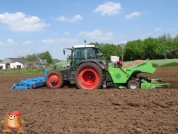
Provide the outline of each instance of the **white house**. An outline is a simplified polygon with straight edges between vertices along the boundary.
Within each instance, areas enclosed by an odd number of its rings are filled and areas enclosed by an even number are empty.
[[[5,64],[1,64],[0,62],[0,69],[5,69]]]
[[[21,69],[25,67],[26,63],[25,59],[19,58],[8,58],[4,60],[0,63],[0,69]]]

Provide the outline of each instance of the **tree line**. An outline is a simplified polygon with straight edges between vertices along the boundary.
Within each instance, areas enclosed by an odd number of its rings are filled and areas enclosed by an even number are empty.
[[[110,44],[106,43],[106,44],[95,42],[91,42],[90,45],[95,45],[99,47],[99,48],[110,56],[115,55],[115,56],[119,56],[122,60],[126,61],[130,61],[140,59],[165,59],[178,58],[178,34],[176,37],[172,38],[170,34],[164,34],[156,38],[150,37],[143,39],[145,40],[137,39],[139,40],[128,41],[125,45],[124,43],[116,45],[117,44]]]
[[[119,56],[122,60],[126,61],[130,61],[140,59],[163,59],[167,59],[178,58],[178,34],[176,37],[172,38],[170,34],[164,34],[156,38],[150,37],[146,38],[142,40],[140,39],[129,41],[125,44],[123,43],[119,44],[115,44],[92,42],[88,44],[93,45],[100,47],[98,48],[100,48],[102,52],[107,53],[108,56]],[[20,57],[21,58],[23,58],[30,62],[34,62],[38,60],[36,59],[42,59],[40,60],[45,61],[50,64],[53,63],[52,57],[49,51],[44,52]],[[103,59],[106,57],[104,56],[101,58]]]
[[[30,55],[28,55],[20,57],[21,58],[22,58],[30,62],[35,62],[39,59],[41,59],[44,63],[44,61],[50,64],[53,63],[52,57],[50,53],[48,52],[50,51],[46,51],[46,52],[39,53]]]

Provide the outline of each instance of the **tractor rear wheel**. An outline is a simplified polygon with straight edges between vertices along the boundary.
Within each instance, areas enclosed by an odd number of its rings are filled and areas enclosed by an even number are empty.
[[[76,84],[79,89],[91,90],[100,88],[102,81],[103,74],[101,68],[97,65],[95,63],[87,62],[85,63],[83,63],[77,68],[75,78]]]
[[[134,80],[129,80],[127,84],[128,89],[133,89],[133,90],[141,87],[140,86],[140,85],[138,81]]]
[[[55,89],[56,88],[60,88],[62,86],[63,82],[63,78],[61,73],[57,71],[52,71],[50,72],[49,72],[46,78],[46,83],[48,87]]]

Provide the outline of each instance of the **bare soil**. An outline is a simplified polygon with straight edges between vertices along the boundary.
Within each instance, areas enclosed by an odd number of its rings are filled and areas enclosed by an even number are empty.
[[[11,90],[10,88],[13,83],[22,79],[38,76],[39,75],[12,75],[0,76],[0,119],[3,120],[5,116],[5,112],[16,109],[22,111],[22,118],[25,122],[23,127],[26,134],[174,134],[178,133],[178,68],[158,68],[155,73],[147,76],[154,78],[163,78],[164,81],[171,83],[171,88],[167,88],[150,90],[136,89],[138,90],[118,89],[101,89],[90,91],[81,90],[74,88],[50,89],[46,87],[36,89],[22,90]],[[2,123],[0,126],[0,134],[5,129]],[[14,131],[10,134],[16,134],[21,132]]]

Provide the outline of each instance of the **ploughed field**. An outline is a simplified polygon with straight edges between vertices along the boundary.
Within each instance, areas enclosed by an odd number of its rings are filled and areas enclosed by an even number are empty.
[[[3,120],[5,116],[4,113],[16,109],[20,110],[22,113],[22,118],[25,122],[23,126],[25,133],[30,134],[102,134],[125,134],[129,133],[146,134],[156,133],[165,134],[173,134],[178,133],[178,68],[158,68],[155,73],[147,76],[154,78],[163,78],[164,81],[171,83],[171,88],[148,90],[139,89],[135,90],[121,89],[102,89],[90,91],[81,90],[74,87],[64,87],[61,89],[51,89],[44,87],[36,89],[22,90],[11,90],[10,88],[13,83],[22,79],[38,76],[39,75],[8,75],[0,76],[0,119]],[[4,129],[3,123],[0,125],[0,131]],[[15,134],[20,132],[14,131],[10,134]]]

